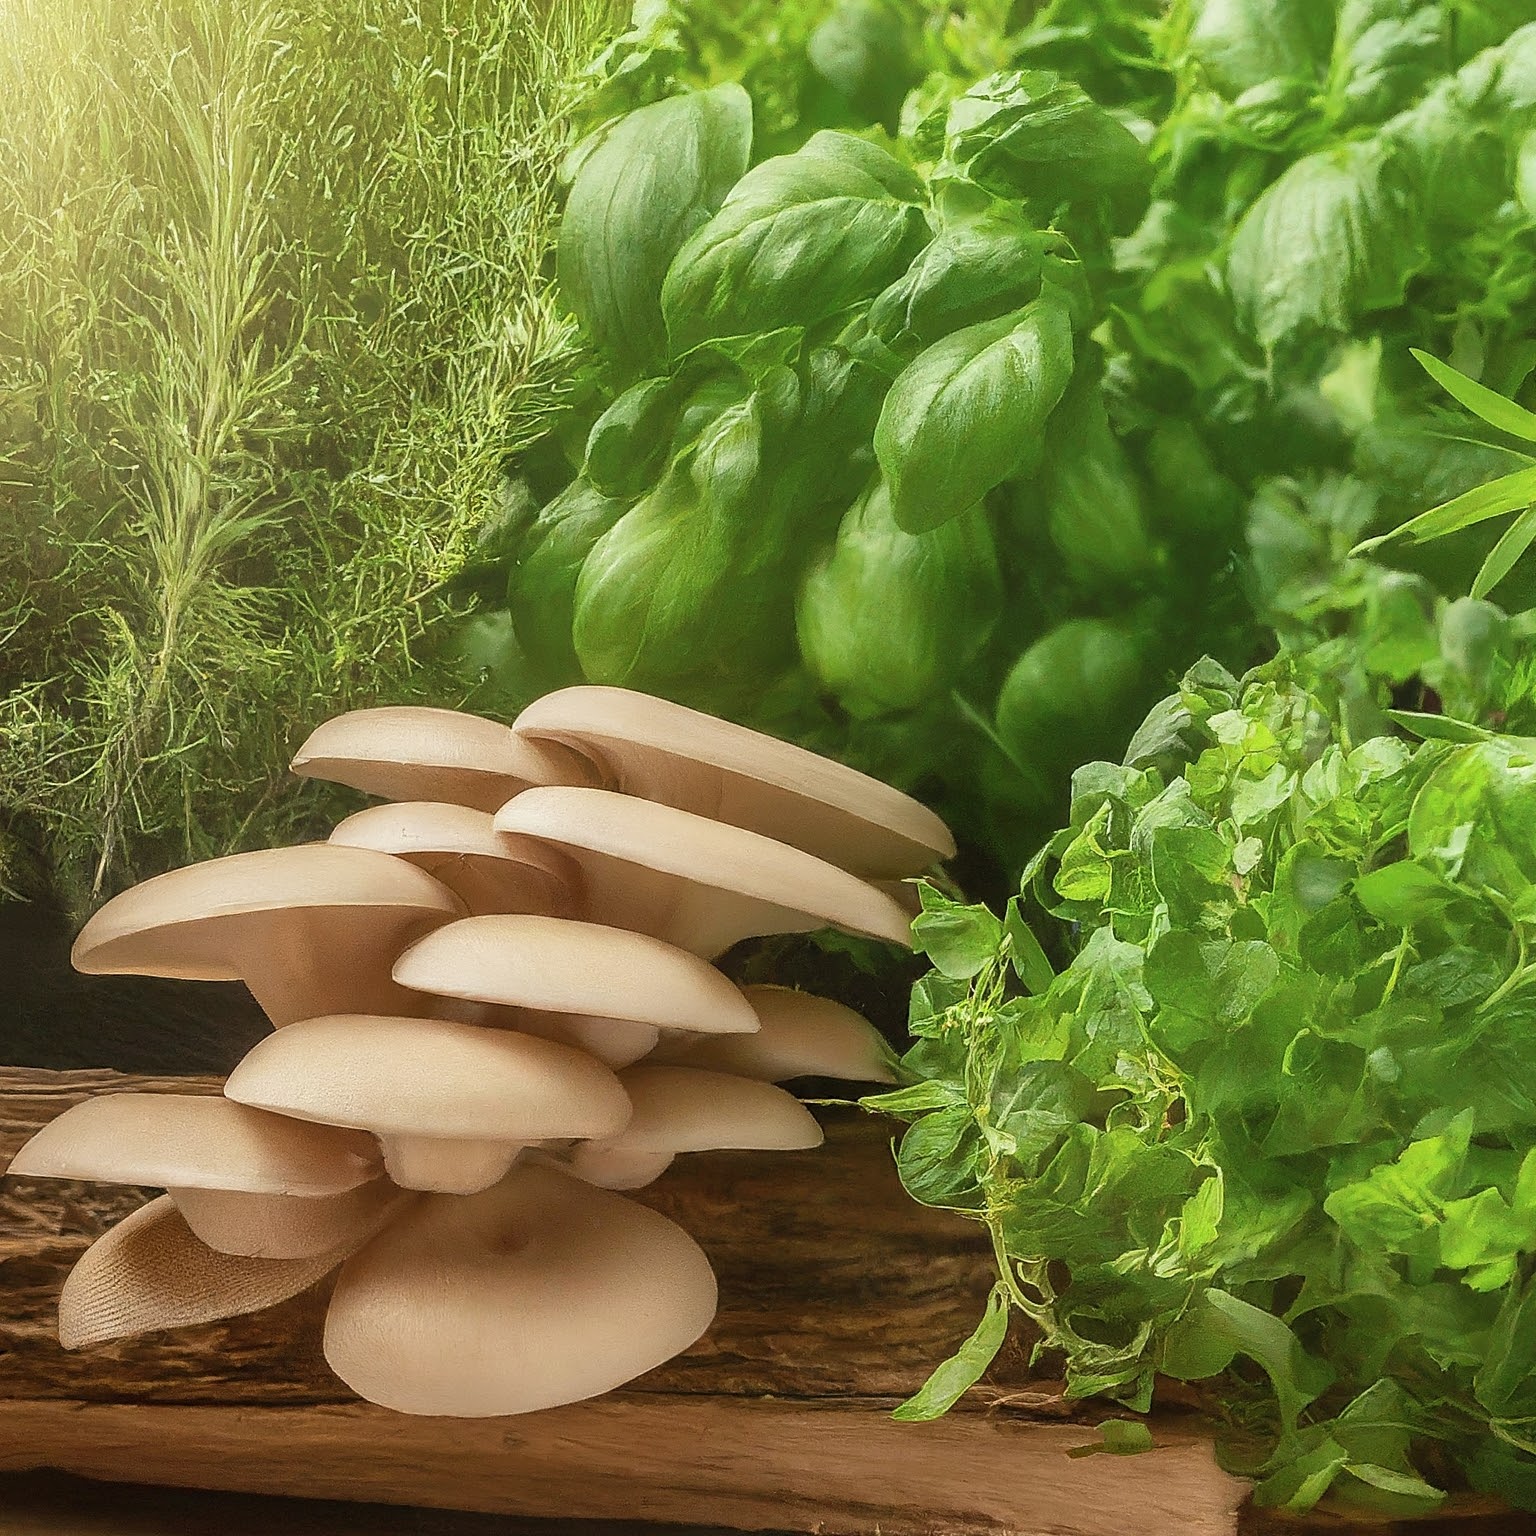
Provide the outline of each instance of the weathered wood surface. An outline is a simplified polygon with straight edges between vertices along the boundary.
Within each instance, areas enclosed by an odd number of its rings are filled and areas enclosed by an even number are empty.
[[[933,1425],[897,1426],[887,1413],[973,1325],[990,1282],[990,1260],[971,1223],[915,1206],[899,1189],[881,1127],[853,1113],[827,1113],[828,1144],[816,1153],[691,1156],[641,1197],[681,1221],[709,1253],[720,1277],[721,1311],[709,1335],[683,1356],[605,1399],[511,1420],[416,1420],[357,1403],[325,1367],[318,1344],[327,1286],[256,1316],[66,1354],[56,1343],[54,1310],[61,1279],[87,1244],[150,1192],[77,1183],[18,1179],[0,1183],[0,1471],[48,1467],[100,1478],[547,1516],[660,1521],[763,1530],[918,1533],[1008,1532],[1085,1536],[1164,1531],[1215,1536],[1261,1528],[1240,1512],[1244,1487],[1219,1471],[1197,1420],[1168,1413],[1155,1425],[1159,1449],[1143,1457],[1068,1456],[1102,1412],[1062,1402],[1057,1383],[1030,1377],[1021,1341],[1011,1344],[965,1410]],[[0,1168],[36,1128],[83,1096],[114,1091],[216,1092],[219,1080],[0,1070]],[[1522,1530],[1503,1516],[1486,1525],[1486,1536]]]

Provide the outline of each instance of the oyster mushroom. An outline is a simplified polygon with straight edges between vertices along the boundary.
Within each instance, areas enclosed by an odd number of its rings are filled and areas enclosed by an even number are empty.
[[[492,1188],[466,1198],[427,1196],[345,1263],[325,1321],[324,1354],[334,1372],[365,1399],[411,1414],[471,1417],[524,1413],[599,1395],[660,1364],[691,1345],[708,1328],[716,1308],[716,1284],[707,1258],[688,1234],[658,1213],[546,1167],[521,1165]]]
[[[346,1130],[303,1124],[212,1096],[127,1093],[96,1096],[74,1105],[35,1134],[11,1161],[8,1174],[33,1177],[82,1179],[166,1188],[193,1235],[218,1252],[247,1257],[303,1259],[331,1252],[366,1231],[398,1193],[382,1178],[377,1149],[368,1137]]]
[[[663,1027],[710,1033],[754,1031],[759,1027],[756,1014],[735,986],[701,958],[651,937],[587,922],[525,914],[474,916],[442,927],[403,953],[394,967],[395,982],[408,989],[487,1008],[482,1020],[577,1045],[612,1066],[627,1065],[655,1047]]]
[[[870,879],[895,879],[916,874],[955,853],[955,843],[945,824],[923,805],[882,782],[790,743],[646,694],[614,687],[583,685],[552,692],[527,706],[512,727],[524,739],[574,748],[594,760],[613,788],[768,836]]]
[[[540,838],[556,845],[582,869],[584,915],[595,921],[650,934],[710,959],[749,936],[808,931],[827,925],[909,946],[909,916],[890,894],[832,864],[785,843],[687,811],[610,791],[575,787],[529,789],[503,806],[494,819],[498,831]]]
[[[354,1241],[331,1253],[293,1259],[237,1257],[213,1249],[195,1237],[172,1198],[162,1195],[117,1223],[88,1248],[65,1279],[59,1302],[59,1338],[64,1349],[77,1349],[108,1340],[208,1322],[258,1311],[296,1296],[324,1277],[358,1244]],[[372,1236],[377,1223],[361,1236]]]
[[[762,1025],[757,1033],[726,1037],[670,1036],[651,1053],[647,1064],[692,1066],[772,1083],[807,1076],[838,1078],[856,1082],[894,1082],[890,1047],[861,1014],[833,1000],[775,985],[750,985],[742,989]]]
[[[566,747],[521,737],[504,724],[465,712],[415,706],[388,706],[352,711],[327,721],[314,730],[292,759],[292,771],[298,775],[340,783],[390,801],[446,801],[490,812],[529,785],[591,783],[594,773],[586,758]]]
[[[488,812],[447,802],[407,801],[369,807],[341,821],[328,838],[331,845],[368,848],[408,860],[451,890],[471,914],[521,912],[575,915],[570,886],[577,873],[557,851],[535,840],[497,835]]]
[[[819,1146],[824,1138],[820,1126],[800,1102],[772,1084],[694,1068],[642,1065],[629,1069],[619,1077],[635,1108],[627,1126],[614,1136],[582,1142],[571,1150],[567,1167],[580,1179],[612,1189],[632,1189],[649,1183],[662,1174],[678,1153],[728,1149],[795,1150]]]
[[[92,974],[141,974],[203,980],[243,980],[275,1026],[345,1008],[402,1012],[411,1000],[389,979],[392,960],[411,940],[463,912],[453,893],[416,867],[377,851],[312,844],[232,855],[159,875],[112,898],[88,920],[75,942],[71,958],[75,969]]]
[[[258,1043],[230,1075],[224,1091],[231,1100],[282,1116],[370,1132],[379,1138],[390,1178],[402,1188],[460,1194],[476,1193],[503,1177],[527,1143],[613,1134],[629,1120],[630,1103],[616,1076],[600,1063],[568,1046],[518,1033],[441,1020],[340,1014],[304,1021]]]

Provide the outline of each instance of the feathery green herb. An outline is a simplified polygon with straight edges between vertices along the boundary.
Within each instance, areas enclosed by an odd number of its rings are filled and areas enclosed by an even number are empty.
[[[481,0],[461,6],[357,0],[298,9],[272,0],[231,7],[204,0],[21,0],[0,12],[0,203],[8,210],[0,231],[0,801],[6,826],[0,885],[84,905],[98,892],[190,858],[293,835],[313,819],[315,790],[289,791],[284,767],[295,740],[323,713],[381,699],[455,700],[464,689],[432,626],[464,605],[444,584],[472,558],[478,533],[499,501],[501,462],[537,433],[567,382],[571,335],[543,276],[571,76],[600,40],[609,8],[599,0]]]

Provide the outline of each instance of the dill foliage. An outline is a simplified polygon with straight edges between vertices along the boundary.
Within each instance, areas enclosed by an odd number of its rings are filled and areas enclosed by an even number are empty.
[[[462,605],[449,586],[495,508],[502,462],[539,431],[567,376],[572,337],[542,273],[555,208],[568,82],[611,20],[606,0],[323,0],[302,8],[261,0],[234,7],[203,0],[14,0],[0,17],[0,611],[0,887],[8,897],[49,895],[73,908],[165,866],[306,832],[325,791],[286,782],[292,742],[322,714],[382,699],[458,702],[465,686],[433,623]]]

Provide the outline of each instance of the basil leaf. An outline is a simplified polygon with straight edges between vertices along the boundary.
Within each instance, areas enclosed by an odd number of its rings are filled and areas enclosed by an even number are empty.
[[[1118,199],[1122,212],[1138,212],[1145,203],[1151,173],[1145,149],[1133,133],[1078,85],[1048,71],[1013,71],[993,75],[975,85],[952,105],[946,125],[945,163],[996,196],[1036,200],[1047,214],[1052,206],[1106,193],[1131,193]]]
[[[908,265],[928,236],[920,206],[922,187],[904,166],[880,146],[849,134],[823,130],[797,152],[762,162],[739,181],[716,214],[678,251],[661,288],[661,302],[672,352],[679,356],[710,339],[766,331],[791,324],[807,327],[841,314],[879,290]]]
[[[1408,280],[1430,259],[1418,235],[1410,195],[1386,146],[1378,141],[1344,143],[1294,162],[1254,203],[1235,230],[1227,261],[1227,278],[1240,318],[1262,346],[1270,350],[1297,333],[1346,332],[1367,311],[1401,302]]]
[[[573,645],[588,680],[626,686],[657,686],[678,678],[718,678],[738,667],[764,667],[788,648],[788,574],[776,528],[761,516],[767,493],[762,478],[766,404],[761,390],[744,403],[726,409],[695,444],[677,458],[657,488],[628,511],[595,545],[581,570],[575,596]]]
[[[1002,581],[990,528],[979,506],[935,530],[911,535],[896,525],[886,484],[877,481],[844,516],[833,547],[807,570],[795,609],[800,652],[811,673],[858,719],[916,707],[956,682],[985,644],[1002,608]]]
[[[1038,293],[1043,255],[1058,238],[1030,228],[1015,217],[992,213],[941,230],[900,278],[875,299],[868,316],[870,330],[891,345],[908,338],[928,346],[951,332],[1016,310]]]
[[[859,114],[894,130],[903,98],[922,75],[912,35],[917,18],[903,0],[835,0],[829,12],[809,36],[805,55],[812,69],[850,103]]]
[[[1329,55],[1333,16],[1328,0],[1199,0],[1193,7],[1187,46],[1211,83],[1226,96],[1237,97],[1247,90],[1285,79],[1317,78]]]
[[[638,369],[665,354],[665,335],[658,303],[665,274],[679,248],[722,202],[747,167],[752,131],[752,104],[741,86],[729,83],[652,103],[622,117],[582,161],[570,191],[557,245],[557,276],[563,296],[596,344],[627,368]]]
[[[676,384],[669,378],[646,378],[619,395],[594,423],[586,441],[582,475],[602,493],[613,496],[638,495],[653,478],[666,449],[668,431],[676,400]]]
[[[940,1417],[981,1378],[994,1359],[1006,1338],[1009,1318],[1009,1302],[1006,1288],[1000,1282],[990,1292],[983,1315],[974,1332],[949,1359],[939,1365],[918,1392],[892,1412],[892,1418],[904,1422],[926,1422]]]
[[[596,544],[625,514],[629,503],[606,495],[584,478],[578,478],[541,510],[524,540],[522,552],[511,568],[508,579],[507,600],[517,640],[528,657],[554,677],[569,678],[580,672],[571,635],[577,587],[583,564]]]
[[[1065,302],[1050,287],[1039,298],[1015,314],[962,329],[927,348],[898,377],[887,395],[875,432],[875,453],[890,486],[893,513],[899,527],[914,533],[936,528],[972,507],[1016,470],[1039,438],[1047,418],[1065,391],[1073,366],[1072,330]]]

